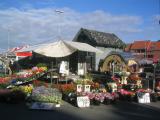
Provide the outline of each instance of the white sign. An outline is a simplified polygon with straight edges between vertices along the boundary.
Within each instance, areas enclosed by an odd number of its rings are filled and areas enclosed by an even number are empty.
[[[82,92],[83,88],[84,87],[80,84],[78,84],[77,87],[77,92]]]
[[[150,103],[150,95],[151,94],[147,93],[138,92],[137,95],[138,99],[138,103]]]
[[[60,65],[59,73],[65,74],[68,75],[69,73],[69,63],[66,61],[62,61]]]
[[[88,97],[89,96],[84,96],[82,97],[77,97],[77,103],[78,107],[89,107],[90,105],[90,101]]]
[[[90,85],[85,85],[84,88],[84,92],[90,92]]]
[[[78,75],[84,75],[86,71],[86,64],[84,63],[78,63]]]

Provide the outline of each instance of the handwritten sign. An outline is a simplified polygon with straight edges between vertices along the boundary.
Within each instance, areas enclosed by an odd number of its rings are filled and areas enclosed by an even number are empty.
[[[77,92],[82,92],[83,88],[84,87],[80,84],[78,84],[77,87]]]
[[[150,95],[151,94],[147,93],[138,92],[137,95],[138,99],[138,103],[150,103]]]
[[[84,92],[90,92],[90,85],[84,85]]]
[[[77,103],[78,107],[82,108],[83,107],[89,107],[90,105],[90,101],[88,97],[89,96],[83,96],[81,97],[77,97]]]

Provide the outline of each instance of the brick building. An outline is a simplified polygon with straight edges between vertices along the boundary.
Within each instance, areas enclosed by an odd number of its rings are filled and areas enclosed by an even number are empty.
[[[160,60],[160,41],[152,41],[148,40],[145,40],[141,41],[135,41],[132,43],[127,45],[127,47],[125,49],[126,52],[132,52],[134,56],[135,56],[137,60],[140,60],[145,58],[151,60]]]

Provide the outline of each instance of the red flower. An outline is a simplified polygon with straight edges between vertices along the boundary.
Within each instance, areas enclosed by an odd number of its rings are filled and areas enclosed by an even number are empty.
[[[76,88],[74,84],[64,84],[66,85],[62,85],[60,86],[60,90],[64,93],[66,93],[75,92]]]

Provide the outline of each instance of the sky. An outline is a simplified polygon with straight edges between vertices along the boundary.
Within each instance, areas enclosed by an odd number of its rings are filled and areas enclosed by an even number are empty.
[[[72,40],[81,27],[87,29],[100,31],[104,32],[113,33],[126,43],[130,43],[137,40],[150,40],[155,41],[160,40],[160,26],[159,22],[160,18],[160,0],[0,0],[0,50],[4,50],[10,48],[25,45],[32,45],[49,42],[53,42],[59,40]],[[61,11],[62,13],[56,12]]]

